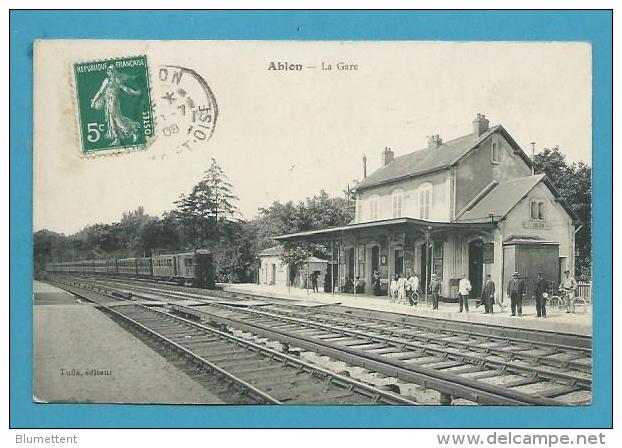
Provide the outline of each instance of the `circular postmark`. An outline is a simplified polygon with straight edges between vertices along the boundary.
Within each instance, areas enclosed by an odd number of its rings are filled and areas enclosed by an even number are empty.
[[[208,141],[214,133],[218,116],[218,106],[214,95],[204,78],[192,69],[173,65],[162,65],[157,68],[157,79],[159,95],[156,99],[157,105],[155,120],[159,144],[164,144],[169,150],[173,150],[177,153],[194,148]]]

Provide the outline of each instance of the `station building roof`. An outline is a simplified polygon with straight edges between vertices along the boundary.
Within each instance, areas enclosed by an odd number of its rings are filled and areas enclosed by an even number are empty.
[[[269,248],[262,251],[258,254],[260,258],[261,257],[276,256],[281,256],[283,253],[283,247],[281,246],[275,246],[270,248]]]
[[[497,125],[490,128],[477,138],[472,134],[468,134],[443,143],[435,148],[427,148],[419,150],[397,157],[393,161],[377,170],[357,184],[355,188],[358,191],[375,186],[400,180],[406,178],[424,174],[453,166],[471,151],[496,132],[501,133],[519,156],[531,167],[532,162],[502,125]]]
[[[491,185],[487,193],[476,202],[470,208],[457,218],[456,222],[467,223],[498,221],[506,217],[509,212],[523,199],[530,193],[533,188],[541,182],[545,184],[573,220],[578,221],[579,219],[575,212],[563,200],[558,192],[544,174],[537,174],[513,179]]]
[[[426,228],[427,230],[452,229],[480,229],[489,228],[493,223],[489,222],[483,223],[471,223],[467,222],[463,223],[453,222],[436,222],[404,217],[384,220],[357,223],[344,226],[334,227],[317,230],[312,230],[276,236],[272,239],[283,242],[288,241],[325,241],[338,239],[343,236],[350,235],[354,233],[361,234],[365,232],[392,231],[397,231],[418,229],[424,232]]]

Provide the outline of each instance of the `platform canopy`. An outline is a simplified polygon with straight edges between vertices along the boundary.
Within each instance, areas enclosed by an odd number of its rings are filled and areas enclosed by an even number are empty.
[[[427,234],[425,233],[445,230],[450,231],[489,230],[495,226],[494,222],[478,223],[446,222],[436,222],[421,220],[410,218],[396,218],[392,219],[352,224],[348,225],[317,230],[306,231],[276,236],[272,239],[282,242],[315,241],[323,241],[336,240],[348,236],[368,236],[377,235],[381,232],[389,232],[393,233],[408,232]]]

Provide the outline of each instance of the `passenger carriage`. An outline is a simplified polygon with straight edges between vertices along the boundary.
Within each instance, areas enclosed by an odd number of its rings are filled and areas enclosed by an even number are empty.
[[[168,280],[173,280],[176,275],[175,262],[174,255],[167,254],[169,255],[157,255],[152,257],[153,278]]]
[[[120,274],[135,276],[137,275],[137,258],[128,258],[122,259],[117,260],[117,272]]]
[[[201,249],[190,252],[158,255],[148,258],[105,259],[70,262],[48,263],[45,269],[49,272],[70,273],[87,273],[102,274],[110,276],[133,276],[171,281],[196,287],[211,288],[215,287],[214,274],[213,255],[209,250]]]
[[[106,273],[107,271],[107,260],[93,260],[93,272],[96,273]]]
[[[177,268],[176,276],[176,280],[182,283],[194,286],[212,288],[214,287],[213,256],[210,250],[200,249],[193,252],[175,254],[175,264]]]
[[[152,258],[136,258],[137,271],[137,275],[141,277],[153,277]]]

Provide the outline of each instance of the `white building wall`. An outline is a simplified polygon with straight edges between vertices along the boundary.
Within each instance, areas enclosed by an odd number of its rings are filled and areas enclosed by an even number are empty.
[[[544,238],[545,240],[559,243],[559,257],[567,257],[570,270],[574,268],[574,226],[571,218],[557,201],[546,185],[540,183],[509,213],[503,225],[503,235],[504,239],[514,235],[524,235]],[[544,220],[531,220],[530,215],[530,204],[532,200],[542,201],[546,204]]]
[[[287,266],[283,264],[279,256],[263,256],[260,258],[259,283],[264,285],[268,285],[272,284],[280,286],[287,286]],[[273,265],[275,270],[274,283],[272,283],[272,273]]]
[[[441,171],[403,180],[399,182],[379,186],[363,190],[357,195],[355,223],[389,219],[396,217],[407,217],[417,219],[422,219],[420,212],[420,202],[419,193],[426,183],[432,185],[432,195],[430,199],[429,221],[444,222],[450,221],[450,204],[451,196],[449,168]],[[403,203],[401,216],[394,216],[392,196],[394,191],[399,189],[403,191]],[[375,196],[378,202],[378,216],[373,220],[372,211],[372,201]]]

